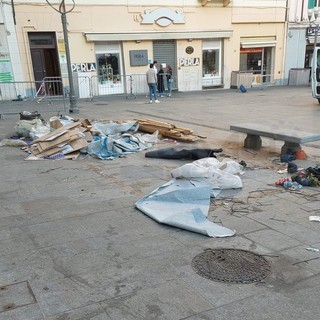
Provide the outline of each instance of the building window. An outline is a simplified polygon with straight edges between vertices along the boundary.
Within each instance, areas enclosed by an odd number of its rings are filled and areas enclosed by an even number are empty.
[[[203,76],[205,77],[206,75],[213,76],[219,76],[219,49],[210,49],[206,50],[203,50]]]
[[[99,79],[102,83],[106,81],[116,82],[121,80],[119,69],[120,71],[119,60],[119,54],[117,53],[107,53],[105,54],[97,54],[96,56],[97,60],[98,70]]]
[[[221,64],[221,40],[215,39],[207,40],[203,40],[202,45],[202,88],[208,88],[222,85]]]

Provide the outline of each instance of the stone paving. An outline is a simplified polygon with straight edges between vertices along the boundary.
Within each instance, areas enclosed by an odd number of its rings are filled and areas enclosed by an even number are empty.
[[[283,142],[263,138],[261,151],[243,149],[244,134],[229,131],[229,125],[248,121],[319,133],[320,105],[311,95],[310,87],[270,87],[263,90],[253,89],[243,94],[235,90],[213,90],[202,92],[174,93],[172,98],[162,98],[160,104],[148,104],[146,98],[105,97],[88,101],[78,101],[80,114],[75,116],[97,119],[124,120],[141,117],[170,122],[193,129],[195,133],[208,136],[206,140],[191,144],[186,144],[163,141],[153,148],[177,146],[224,148],[220,158],[226,156],[245,161],[248,166],[242,178],[243,190],[224,192],[222,198],[211,202],[208,219],[236,231],[236,236],[228,238],[211,238],[157,223],[135,209],[133,203],[170,179],[170,171],[188,161],[145,158],[142,152],[111,161],[103,161],[84,156],[74,161],[59,160],[25,161],[27,155],[17,147],[0,147],[1,180],[0,191],[0,320],[144,320],[160,319],[166,320],[259,319],[317,319],[320,312],[319,296],[320,280],[320,253],[306,250],[307,247],[320,248],[320,223],[309,221],[309,215],[320,215],[320,188],[304,188],[298,193],[275,187],[274,182],[286,175],[277,173],[279,154]],[[271,274],[262,282],[251,284],[228,284],[208,280],[195,273],[191,266],[192,259],[206,248],[232,248],[249,250],[265,257],[271,263]],[[320,164],[320,141],[302,145],[309,159],[296,161],[301,168]],[[19,115],[7,115],[0,122],[0,139],[12,135]],[[0,102],[0,110],[21,111],[39,107],[33,103],[13,102]],[[44,118],[48,119],[54,112],[45,112],[46,106],[41,106]],[[49,105],[48,110],[57,111]]]

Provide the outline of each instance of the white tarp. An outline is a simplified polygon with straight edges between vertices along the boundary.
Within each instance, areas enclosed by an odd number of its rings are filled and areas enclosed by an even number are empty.
[[[158,222],[170,225],[212,237],[225,237],[234,235],[235,231],[216,224],[208,220],[207,217],[210,205],[210,198],[212,191],[212,187],[205,178],[201,179],[173,179],[158,188],[145,197],[136,202],[136,207],[141,211]]]

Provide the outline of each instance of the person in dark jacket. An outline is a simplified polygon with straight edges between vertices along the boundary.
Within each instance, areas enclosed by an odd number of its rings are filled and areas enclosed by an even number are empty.
[[[160,97],[164,96],[164,76],[165,78],[163,67],[160,63],[160,67],[157,75],[157,86],[159,94]]]

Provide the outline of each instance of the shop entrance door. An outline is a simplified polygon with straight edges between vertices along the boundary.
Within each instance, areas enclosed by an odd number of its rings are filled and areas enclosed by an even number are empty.
[[[59,62],[55,38],[55,34],[50,32],[46,33],[42,32],[32,32],[28,33],[34,78],[36,82],[36,89],[38,90],[44,78],[48,78],[47,82],[49,87],[45,89],[50,90],[50,95],[61,95],[63,90],[62,88],[60,67]]]

